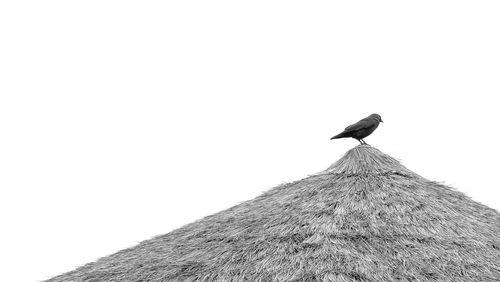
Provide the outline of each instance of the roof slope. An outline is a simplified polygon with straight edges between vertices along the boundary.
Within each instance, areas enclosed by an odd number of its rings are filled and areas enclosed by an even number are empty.
[[[295,182],[275,187],[256,198],[187,225],[164,235],[159,236],[49,280],[53,282],[60,281],[374,281],[500,281],[500,213],[474,201],[458,191],[438,183],[427,180],[410,171],[393,158],[367,145],[354,147],[326,171]]]

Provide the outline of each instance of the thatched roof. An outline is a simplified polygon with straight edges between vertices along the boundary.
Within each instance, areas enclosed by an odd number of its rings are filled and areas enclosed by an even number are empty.
[[[256,198],[187,225],[164,235],[159,236],[54,278],[48,281],[380,281],[500,281],[500,213],[472,200],[460,192],[438,183],[424,179],[406,168],[393,158],[370,146],[357,146],[324,172],[290,183],[273,188]]]

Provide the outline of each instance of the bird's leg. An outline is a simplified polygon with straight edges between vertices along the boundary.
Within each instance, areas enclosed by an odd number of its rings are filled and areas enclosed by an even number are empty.
[[[358,140],[362,146],[364,144],[362,139],[358,139]]]

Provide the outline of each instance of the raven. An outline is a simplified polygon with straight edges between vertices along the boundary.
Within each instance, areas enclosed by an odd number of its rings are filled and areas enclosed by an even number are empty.
[[[362,139],[373,133],[378,126],[380,122],[383,122],[380,115],[376,114],[371,114],[371,115],[361,120],[356,123],[349,126],[341,133],[331,138],[330,140],[334,139],[351,137],[356,139],[362,144],[368,144]]]

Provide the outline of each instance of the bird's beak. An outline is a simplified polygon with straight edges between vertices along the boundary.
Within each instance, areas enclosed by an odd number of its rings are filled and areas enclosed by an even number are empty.
[[[383,120],[381,120],[379,121],[383,123]]]

